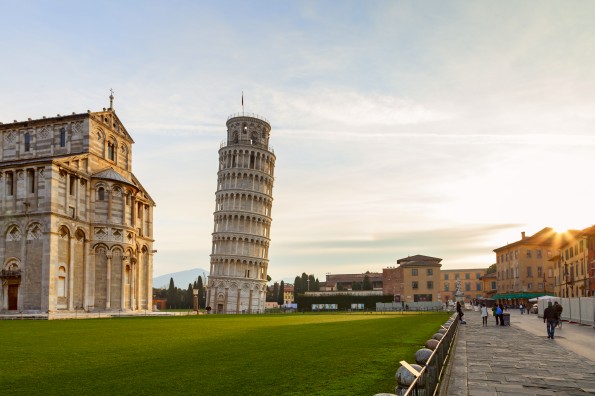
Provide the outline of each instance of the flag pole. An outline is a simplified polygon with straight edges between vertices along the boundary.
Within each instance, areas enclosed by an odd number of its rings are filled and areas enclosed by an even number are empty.
[[[244,104],[243,89],[242,91],[242,101],[241,99],[242,105],[242,114],[244,117]]]

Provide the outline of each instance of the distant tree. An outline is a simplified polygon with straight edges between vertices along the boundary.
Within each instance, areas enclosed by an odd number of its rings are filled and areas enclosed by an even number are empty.
[[[173,277],[170,277],[169,288],[168,287],[167,298],[167,304],[170,309],[176,306],[177,302],[177,294],[174,282]]]
[[[366,274],[364,277],[362,288],[364,290],[373,290],[373,286],[367,273]]]
[[[192,309],[194,304],[194,299],[193,288],[192,284],[189,283],[186,291],[184,295],[184,307],[187,308]]]
[[[358,282],[354,282],[356,281],[352,282],[352,290],[356,291],[357,290],[362,290],[362,283]]]
[[[204,287],[203,283],[202,278],[203,277],[199,276],[196,282],[196,287],[198,290],[198,303],[200,308],[205,308],[206,301],[206,297],[204,294]]]
[[[497,271],[495,262],[494,264],[491,265],[487,268],[486,273],[487,274],[495,273]]]
[[[279,305],[284,305],[285,300],[284,299],[284,282],[283,280],[280,282],[278,300]]]
[[[304,272],[302,275],[301,284],[303,292],[305,292],[309,291],[308,279],[308,275]]]
[[[320,283],[318,279],[319,278],[316,278],[315,283],[315,289],[313,290],[317,291],[320,291]]]
[[[279,299],[279,285],[276,281],[274,284],[273,293],[273,301],[278,301]]]
[[[345,290],[345,286],[344,288],[343,284],[339,283],[337,283],[337,291],[343,291]]]
[[[274,285],[270,285],[266,287],[266,301],[269,302],[274,302],[275,300],[273,296]]]
[[[309,275],[308,278],[308,286],[307,286],[309,291],[316,291],[316,284],[315,286],[316,281],[314,275]]]
[[[269,282],[273,279],[270,277],[271,276],[267,274],[267,282]]]
[[[294,301],[297,300],[297,297],[299,293],[303,293],[302,282],[302,281],[300,276],[296,276],[294,282]]]

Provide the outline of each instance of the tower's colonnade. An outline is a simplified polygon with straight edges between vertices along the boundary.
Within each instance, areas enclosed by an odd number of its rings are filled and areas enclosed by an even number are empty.
[[[227,140],[222,143],[219,152],[219,163],[209,280],[208,287],[207,305],[212,307],[216,313],[248,313],[263,312],[265,305],[271,218],[275,155],[269,144],[271,127],[268,121],[258,116],[233,115],[227,120]]]

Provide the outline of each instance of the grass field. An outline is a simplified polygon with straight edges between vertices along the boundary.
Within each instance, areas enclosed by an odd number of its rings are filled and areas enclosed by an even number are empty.
[[[413,361],[414,354],[447,318],[446,314],[400,315],[382,314],[292,314],[288,315],[223,315],[46,321],[0,321],[0,394],[44,394],[135,394],[256,395],[371,395],[382,392],[394,392],[395,376],[400,360]]]

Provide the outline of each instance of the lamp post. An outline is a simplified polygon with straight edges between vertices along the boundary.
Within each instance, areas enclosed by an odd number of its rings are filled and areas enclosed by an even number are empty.
[[[198,288],[193,288],[193,303],[194,311],[198,312],[198,292],[199,292]]]

